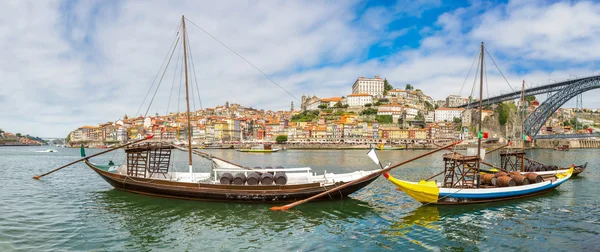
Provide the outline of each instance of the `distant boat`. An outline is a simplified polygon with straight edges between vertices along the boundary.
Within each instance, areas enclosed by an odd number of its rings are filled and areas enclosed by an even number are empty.
[[[53,152],[59,152],[57,150],[51,149],[45,149],[47,150],[35,151],[38,152],[42,152],[46,153]]]
[[[376,150],[405,150],[406,148],[406,144],[405,146],[395,147],[389,146],[385,146],[384,144],[380,144],[375,147]]]
[[[250,147],[252,148],[238,149],[237,151],[242,152],[246,152],[265,153],[276,152],[280,150],[281,149],[275,148],[273,148],[271,144],[264,144],[262,145],[257,145]]]
[[[563,146],[555,147],[554,150],[561,151],[569,151],[569,145],[561,145]]]

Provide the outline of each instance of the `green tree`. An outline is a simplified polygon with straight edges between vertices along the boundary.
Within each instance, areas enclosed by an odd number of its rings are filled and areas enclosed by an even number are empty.
[[[328,105],[326,104],[321,104],[317,107],[320,109],[324,109],[328,108]]]
[[[510,107],[508,104],[504,103],[500,103],[495,110],[495,112],[498,114],[498,118],[500,125],[504,126],[507,123],[510,112]]]
[[[410,84],[406,84],[405,90],[410,90],[410,91],[414,90],[414,86],[413,86]]]
[[[434,106],[434,109],[438,109],[439,107],[440,106],[436,103]]]
[[[376,121],[383,124],[389,124],[393,123],[393,119],[392,115],[377,115],[376,117]]]
[[[427,101],[424,102],[424,103],[427,111],[431,111],[434,110],[434,106],[430,103]]]
[[[384,79],[384,95],[387,95],[388,91],[393,89],[393,86],[389,84],[390,83],[386,80],[388,79]]]
[[[373,105],[370,103],[368,103],[363,106],[367,107],[371,107]]]
[[[534,95],[530,95],[525,97],[525,102],[526,100],[529,104],[530,103],[535,100],[536,100],[536,97]]]
[[[339,108],[343,107],[343,104],[341,102],[337,102],[334,106],[335,108]]]
[[[360,115],[373,115],[377,114],[377,109],[372,108],[368,108],[360,112]]]
[[[21,133],[16,133],[17,138],[18,137],[22,137]]]
[[[375,103],[374,106],[380,106],[383,104],[379,101]]]
[[[286,135],[280,135],[276,137],[276,141],[278,144],[282,144],[286,142],[287,142],[288,138],[288,136]]]

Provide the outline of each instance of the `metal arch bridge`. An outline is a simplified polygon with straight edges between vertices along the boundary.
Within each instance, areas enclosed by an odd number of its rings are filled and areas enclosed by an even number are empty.
[[[527,89],[524,90],[525,96],[542,94],[547,93],[552,93],[552,95],[545,101],[525,119],[524,126],[526,134],[527,134],[534,138],[544,124],[553,113],[565,103],[577,95],[590,90],[600,88],[600,75],[599,75],[570,80]],[[521,91],[516,91],[514,92],[500,95],[482,100],[483,106],[502,102],[503,101],[519,99],[521,95]],[[472,102],[472,103],[461,105],[460,108],[469,107],[477,107],[479,106],[478,102]]]

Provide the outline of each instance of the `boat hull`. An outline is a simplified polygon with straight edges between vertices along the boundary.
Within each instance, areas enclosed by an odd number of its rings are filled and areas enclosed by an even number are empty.
[[[435,182],[429,181],[422,181],[418,183],[399,180],[387,174],[386,178],[404,192],[418,201],[425,204],[451,205],[466,204],[473,204],[503,201],[528,197],[545,193],[550,191],[556,188],[571,177],[574,169],[571,167],[567,173],[558,174],[556,180],[547,180],[540,183],[519,186],[507,187],[479,188],[440,188]]]
[[[338,183],[328,186],[321,186],[320,183],[314,183],[294,185],[270,185],[266,186],[260,185],[255,186],[243,185],[229,185],[180,182],[164,180],[137,178],[129,177],[106,171],[89,162],[85,162],[89,167],[115,188],[121,190],[136,193],[164,197],[206,201],[235,202],[253,203],[270,202],[290,202],[305,199],[331,189],[345,183]],[[318,200],[326,200],[341,199],[365,187],[379,177],[376,176],[371,179],[365,181],[342,189],[337,192],[318,198]]]

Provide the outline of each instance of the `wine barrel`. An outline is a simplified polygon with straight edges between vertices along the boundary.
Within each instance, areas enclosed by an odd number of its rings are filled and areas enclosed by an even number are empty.
[[[257,185],[260,181],[260,176],[259,174],[255,172],[251,172],[250,174],[249,172],[247,179],[246,178],[246,183],[249,185]]]
[[[273,178],[274,176],[270,173],[263,173],[261,177],[261,181],[260,181],[262,185],[269,185],[273,184]]]
[[[511,171],[509,174],[509,176],[513,177],[511,176],[521,175],[521,173],[517,171]]]
[[[516,175],[510,176],[516,181],[516,185],[525,185],[529,184],[529,180],[525,177],[527,176],[522,175],[518,174],[520,175]]]
[[[516,186],[516,181],[512,178],[508,176],[499,176],[501,177],[497,177],[496,184],[497,182],[497,186],[501,187],[505,187]]]
[[[233,178],[233,184],[238,185],[243,185],[246,181],[246,177],[244,173],[237,173]]]
[[[497,180],[494,174],[484,174],[481,177],[482,182],[483,180],[483,184],[494,186],[496,186],[496,180]]]
[[[539,175],[535,173],[529,173],[525,174],[526,178],[528,179],[530,183],[539,183],[543,181],[542,177]]]
[[[286,176],[285,172],[276,172],[274,176],[274,178],[275,184],[280,185],[285,185],[287,182],[287,174]]]
[[[503,176],[507,176],[508,174],[505,172],[498,172],[494,174],[496,178]]]
[[[220,180],[220,184],[231,184],[233,181],[233,177],[231,173],[224,173],[223,175],[222,173]]]
[[[273,167],[271,166],[266,166],[265,169],[273,169]],[[272,171],[268,171],[268,173],[271,173],[269,174],[274,175],[274,172]]]

